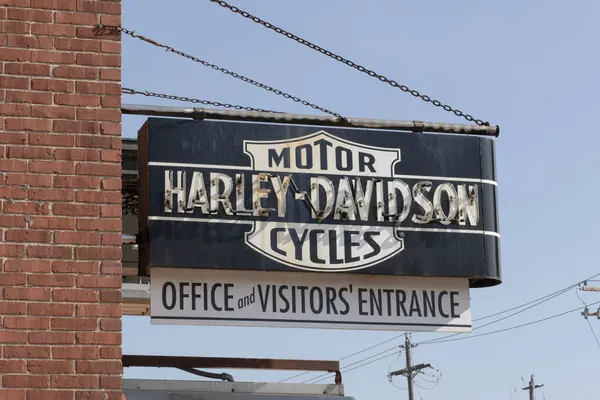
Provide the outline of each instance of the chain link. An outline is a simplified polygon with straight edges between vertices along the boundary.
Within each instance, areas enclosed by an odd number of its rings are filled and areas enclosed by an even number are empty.
[[[213,106],[255,112],[284,114],[284,113],[276,111],[271,110],[238,105],[234,105],[227,103],[223,103],[212,101],[186,97],[146,91],[139,91],[134,89],[128,88],[122,88],[122,93],[126,94],[135,95],[142,95],[150,97],[160,98],[186,102]]]
[[[421,93],[417,91],[379,74],[374,71],[323,48],[281,28],[261,19],[222,0],[207,0],[221,6],[250,20],[289,38],[296,41],[301,44],[306,46],[355,69],[399,89],[404,92],[408,93],[448,112],[452,112],[457,116],[481,126],[489,126],[490,122],[485,122],[450,106]]]
[[[136,33],[121,26],[116,26],[100,24],[97,28],[101,30],[117,31],[135,38],[146,42],[188,59],[225,74],[268,91],[292,100],[296,102],[320,111],[334,116],[341,119],[345,119],[340,114],[319,106],[280,90],[259,82],[247,77],[219,66],[185,53],[141,35],[136,34]]]

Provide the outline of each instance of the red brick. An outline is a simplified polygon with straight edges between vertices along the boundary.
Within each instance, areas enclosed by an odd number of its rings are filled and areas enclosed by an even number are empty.
[[[102,347],[100,350],[100,357],[106,359],[121,359],[122,357],[122,351],[120,347],[116,346],[113,346],[109,347]]]
[[[117,83],[107,82],[78,82],[76,87],[78,93],[97,94],[104,94],[121,95],[121,85]]]
[[[19,258],[23,257],[25,253],[25,246],[23,245],[11,244],[0,243],[0,257],[4,257]]]
[[[52,93],[35,92],[31,92],[16,90],[6,92],[6,102],[41,104],[52,104]]]
[[[28,332],[28,343],[35,344],[73,344],[75,341],[75,336],[74,332],[56,332]]]
[[[122,243],[122,235],[118,233],[103,233],[102,236],[101,244],[104,245],[121,245]]]
[[[23,373],[27,371],[26,366],[26,360],[0,359],[0,373]],[[79,370],[79,365],[78,368]]]
[[[79,51],[92,52],[100,52],[100,40],[88,39],[62,38],[55,38],[54,44],[57,50]],[[58,18],[59,13],[57,13]]]
[[[77,137],[77,146],[80,147],[90,148],[109,149],[115,149],[120,150],[122,146],[122,142],[120,138],[107,137],[94,135],[81,135]]]
[[[76,221],[71,218],[62,218],[54,216],[50,217],[35,217],[31,217],[30,227],[36,229],[49,229],[72,230],[76,229]]]
[[[55,104],[64,105],[76,106],[80,106],[87,107],[85,106],[93,107],[100,106],[100,102],[97,95],[88,95],[66,94],[56,94],[54,97]],[[84,68],[70,67],[79,70],[87,70]],[[93,71],[97,71],[95,68]]]
[[[78,191],[76,198],[78,202],[93,203],[105,203],[121,204],[122,200],[121,193],[117,192],[88,191]]]
[[[18,61],[20,62],[29,60],[31,56],[31,52],[29,50],[10,48],[3,48],[0,54],[0,61]]]
[[[61,201],[73,201],[75,198],[75,192],[71,190],[65,189],[35,189],[31,188],[29,192],[30,199],[33,200]]]
[[[54,159],[59,160],[82,161],[100,161],[100,155],[98,150],[76,149],[56,149],[54,152]]]
[[[53,42],[52,38],[40,36],[26,35],[7,35],[7,45],[10,47],[28,48],[35,49],[53,49]]]
[[[101,50],[103,53],[114,54],[121,54],[121,42],[103,41],[101,44]],[[121,66],[121,63],[119,58],[119,65],[117,66]]]
[[[49,76],[52,68],[48,65],[44,64],[18,63],[7,63],[5,66],[5,74],[26,75],[45,76]]]
[[[100,121],[98,120],[115,121],[121,121],[121,110],[106,109],[96,108],[98,109],[82,108],[78,108],[77,111],[77,118],[83,120],[93,120]]]
[[[5,290],[5,298],[8,300],[20,300],[43,301],[49,301],[51,296],[50,289],[41,288],[23,287],[6,287]],[[28,275],[31,277],[36,275]]]
[[[100,66],[109,67],[119,67],[121,64],[121,56],[113,54],[99,54],[85,53],[81,53],[77,55],[76,63],[79,65]],[[111,43],[109,42],[105,42],[102,44]],[[94,71],[98,72],[97,69]],[[97,74],[96,78],[99,76]]]
[[[51,130],[52,126],[52,121],[47,119],[15,119],[7,118],[5,124],[6,130],[28,131],[47,132]]]
[[[31,31],[31,26],[29,23],[20,21],[0,21],[0,32],[16,34],[29,34]]]
[[[101,103],[103,107],[108,108],[121,108],[121,96],[110,95],[106,95],[101,97]]]
[[[31,114],[33,117],[42,118],[63,119],[74,120],[76,117],[76,111],[72,107],[52,106],[39,105],[31,106]]]
[[[13,260],[6,260],[4,268],[5,272],[18,272],[41,273],[49,273],[51,270],[51,261],[43,260],[17,259]]]
[[[0,75],[0,86],[4,89],[29,89],[30,82],[30,78],[3,75]]]
[[[31,187],[48,187],[52,186],[52,177],[43,175],[35,175],[19,174],[11,173],[6,176],[6,185],[18,185],[22,186],[25,185]]]
[[[24,8],[30,7],[30,0],[2,0],[2,5],[5,6],[21,7]]]
[[[3,400],[26,400],[27,391],[24,389],[0,389],[0,399]],[[0,8],[0,15],[2,10]],[[121,400],[123,399],[118,399]]]
[[[101,125],[100,129],[102,134],[104,135],[117,136],[121,136],[121,125],[122,124],[118,123],[103,122]]]
[[[65,302],[73,302],[77,303],[88,302],[97,302],[99,299],[99,291],[94,290],[69,289],[57,288],[53,290],[52,297],[54,301]]]
[[[15,358],[36,359],[50,358],[50,347],[46,346],[39,346],[28,345],[24,346],[4,346],[4,356],[7,358]]]
[[[77,316],[82,317],[121,317],[121,304],[77,304]]]
[[[36,10],[16,8],[9,8],[7,11],[7,18],[14,20],[30,21],[41,22],[52,22],[52,12],[48,11]]]
[[[84,79],[98,79],[99,75],[99,71],[98,68],[81,67],[73,66],[56,66],[53,71],[55,77],[63,78]],[[79,57],[81,54],[77,56],[77,63],[80,65],[93,65],[91,64],[83,64],[79,62]]]
[[[77,229],[80,230],[105,231],[113,231],[117,232],[122,230],[122,221],[117,219],[113,220],[101,219],[77,219]],[[120,216],[121,214],[117,215]]]
[[[31,0],[31,7],[34,8],[50,9],[55,10],[77,10],[77,4],[76,0]]]
[[[75,82],[67,80],[45,79],[41,79],[33,78],[31,81],[31,89],[36,90],[54,92],[75,92]]]
[[[121,247],[77,247],[75,250],[75,255],[76,259],[83,260],[93,260],[95,259],[106,260],[121,259]]]
[[[97,360],[94,361],[78,360],[76,364],[77,373],[88,374],[122,374],[122,366],[121,361]]]
[[[54,187],[67,188],[90,189],[100,189],[100,178],[89,176],[54,176]]]
[[[55,359],[98,359],[100,355],[99,347],[77,346],[56,346],[52,348],[52,357]]]
[[[77,331],[92,331],[98,329],[98,320],[95,318],[82,318],[78,317],[76,318],[53,318],[51,322],[51,326],[52,330]]]
[[[27,400],[73,400],[74,391],[70,390],[52,390],[50,391],[46,390],[27,390]],[[122,398],[117,400],[123,400]]]
[[[74,64],[76,60],[76,54],[71,52],[60,52],[52,51],[38,50],[36,51],[31,51],[31,61],[36,62],[54,64]],[[74,84],[75,83],[71,82],[73,89],[68,91],[74,91]]]
[[[11,343],[26,343],[26,335],[21,331],[10,331],[5,329],[1,329],[3,330],[0,330],[0,344]]]
[[[75,141],[75,135],[55,134],[51,134],[29,133],[29,141],[31,145],[46,146],[69,147],[74,145]],[[67,123],[73,121],[54,121],[54,130],[59,132],[61,131],[56,129],[58,123]]]
[[[51,234],[49,231],[33,230],[8,230],[6,233],[6,240],[9,242],[26,242],[47,243],[51,241]]]
[[[27,363],[27,368],[30,373],[37,374],[57,374],[74,373],[74,361],[60,360],[29,360]],[[51,393],[45,392],[49,395]]]
[[[5,172],[25,172],[27,169],[27,164],[25,161],[15,160],[4,160],[0,159],[0,170],[4,171]]]
[[[114,332],[76,332],[76,340],[77,344],[109,345],[121,345],[121,334]]]
[[[120,290],[109,290],[105,289],[100,292],[100,301],[108,303],[108,302],[115,303],[121,303],[122,301],[122,294]]]
[[[98,17],[93,13],[64,12],[57,12],[55,16],[56,23],[60,23],[78,25],[94,25],[98,24]]]
[[[29,303],[27,306],[27,311],[29,315],[56,316],[74,316],[74,311],[75,309],[73,304],[56,303]]]
[[[56,288],[59,287],[73,287],[76,280],[74,275],[52,274],[29,274],[27,280],[28,284],[35,286],[43,286]]]
[[[7,315],[19,315],[26,314],[27,310],[27,303],[23,302],[10,302],[4,301],[0,303],[0,314]]]
[[[98,388],[98,376],[76,375],[53,375],[52,378],[51,387],[56,388]]]
[[[78,134],[87,133],[91,134],[100,133],[101,130],[99,122],[81,121],[76,121],[66,120],[62,121],[58,120],[54,122],[54,131],[57,132],[80,133]]]
[[[100,326],[101,330],[106,331],[116,331],[120,332],[122,329],[122,322],[120,318],[115,318],[113,319],[102,319],[100,322]]]
[[[27,250],[27,254],[29,257],[40,258],[59,258],[63,259],[68,258],[72,258],[72,248],[63,246],[29,246]]]
[[[29,172],[43,173],[52,174],[75,174],[75,167],[73,163],[67,162],[44,161],[40,161],[34,160],[29,163]]]
[[[108,206],[102,206],[100,212],[101,217],[121,217],[122,215],[122,210],[121,206],[114,206],[110,205]]]
[[[115,2],[103,1],[105,2],[89,1],[87,0],[83,1],[79,0],[77,4],[77,10],[91,13],[110,14],[121,15],[121,6],[120,2]]]
[[[13,200],[17,200],[17,199],[21,200],[26,198],[27,196],[27,191],[21,187],[1,186],[0,187],[0,198],[3,198]]]
[[[101,376],[100,379],[100,387],[107,389],[121,389],[122,387],[122,377],[120,376]]]
[[[21,201],[13,203],[4,203],[4,212],[12,214],[49,214],[49,206],[46,204],[41,204],[38,202],[32,202]]]
[[[121,191],[122,189],[122,184],[121,179],[105,178],[103,178],[101,182],[101,188],[104,190],[110,190]]]
[[[34,375],[28,374],[26,375],[4,375],[2,382],[4,387],[25,388],[49,388],[49,376],[39,375]]]
[[[69,25],[47,24],[31,24],[31,33],[35,35],[61,36],[68,37],[76,37],[76,27]]]
[[[100,71],[100,76],[102,80],[117,81],[121,81],[121,70],[118,68],[102,68]],[[105,43],[107,42],[103,42],[103,44]]]
[[[94,245],[100,244],[100,234],[95,232],[82,232],[75,231],[71,232],[55,232],[54,243],[67,244]]]
[[[0,142],[6,144],[23,144],[27,143],[27,134],[23,133],[11,132],[0,132]]]
[[[10,317],[6,316],[8,317],[4,317],[4,328],[10,329],[33,330],[46,330],[50,329],[50,319],[41,317]],[[25,333],[22,334],[25,335]]]
[[[121,288],[122,284],[122,276],[98,276],[82,275],[78,275],[77,278],[77,286],[83,288]]]
[[[76,168],[77,174],[85,175],[106,176],[121,176],[121,164],[109,164],[87,163],[78,163]]]
[[[101,15],[100,18],[100,23],[104,24],[105,25],[112,25],[117,26],[121,24],[121,16],[119,15]]]
[[[30,107],[28,104],[10,103],[6,103],[4,104],[0,104],[0,114],[4,116],[13,116],[26,117],[30,116]]]
[[[56,273],[69,273],[92,274],[97,274],[100,268],[97,262],[85,261],[53,261],[52,266],[52,271]]]
[[[55,215],[81,216],[89,216],[91,217],[98,216],[99,211],[99,207],[97,205],[79,204],[71,204],[54,204],[53,211]]]
[[[27,146],[27,147],[20,146],[18,147],[8,147],[8,158],[33,159],[52,159],[52,150],[48,148]]]

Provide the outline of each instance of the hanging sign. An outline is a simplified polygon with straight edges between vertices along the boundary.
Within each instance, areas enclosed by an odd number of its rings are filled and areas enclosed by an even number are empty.
[[[348,275],[341,279],[335,274],[235,271],[212,270],[199,272],[193,269],[179,269],[151,268],[151,324],[252,326],[275,327],[351,329],[471,332],[471,321],[468,278],[434,278],[369,276],[356,274]]]
[[[139,133],[141,262],[142,268],[154,267],[312,272],[468,278],[472,287],[493,285],[500,282],[494,162],[494,141],[489,138],[453,135],[422,134],[360,129],[347,129],[233,122],[201,121],[150,118]]]

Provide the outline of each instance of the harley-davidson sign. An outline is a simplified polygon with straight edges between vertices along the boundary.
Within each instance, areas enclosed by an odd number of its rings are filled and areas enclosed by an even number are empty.
[[[269,124],[161,119],[151,118],[140,131],[140,233],[143,239],[141,261],[144,266],[220,269],[338,272],[366,274],[456,277],[468,278],[473,286],[489,286],[500,282],[493,140],[489,138],[332,128],[327,129]]]

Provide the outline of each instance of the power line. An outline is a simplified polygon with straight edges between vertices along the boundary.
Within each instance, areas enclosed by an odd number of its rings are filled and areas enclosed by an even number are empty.
[[[481,317],[472,320],[474,322],[484,320],[496,316],[534,304],[533,306],[526,309],[527,310],[541,304],[562,294],[576,287],[582,283],[591,280],[596,277],[600,276],[600,272],[586,279],[582,280],[551,293],[514,307]],[[404,334],[399,334],[389,339],[385,340],[363,349],[350,354],[339,359],[341,361],[363,353],[400,338]],[[418,344],[435,342],[459,335],[461,333],[457,333],[438,338],[416,343]],[[482,326],[474,328],[474,330],[490,325],[518,314],[517,312],[509,316],[493,321]],[[310,372],[303,372],[289,377],[278,382],[284,382],[307,374]],[[396,347],[386,350],[388,351]]]
[[[588,318],[588,304],[580,297],[578,292],[576,292],[576,294],[579,299],[583,304],[585,308],[583,313],[585,320],[586,321],[593,336],[598,346],[600,347],[600,341],[597,336]],[[600,308],[599,311],[600,313]]]
[[[475,118],[470,115],[441,102],[399,83],[361,65],[343,57],[311,42],[270,23],[239,8],[231,5],[224,1],[216,0],[208,0],[239,15],[291,39],[301,44],[319,52],[331,58],[390,85],[391,86],[399,89],[404,92],[409,94],[446,111],[451,112],[458,116],[482,126],[490,126],[489,122],[485,122]]]
[[[122,93],[130,95],[143,95],[149,97],[161,98],[166,99],[187,102],[205,105],[210,105],[218,107],[257,112],[276,113],[283,113],[266,109],[256,108],[247,106],[228,104],[230,103],[223,103],[214,101],[191,98],[161,93],[157,93],[148,91],[141,91],[129,88],[122,88]]]
[[[419,345],[435,344],[465,340],[504,332],[513,330],[543,322],[563,316],[573,312],[580,311],[583,307],[579,307],[553,315],[526,323],[502,329],[494,331],[452,339],[434,342],[423,342]],[[323,374],[303,382],[302,383],[313,381],[312,383],[320,382],[334,375],[328,374]],[[342,372],[349,372],[350,370],[354,370],[370,364],[381,359],[394,355],[395,353],[390,353],[386,356],[384,356],[370,362],[368,362],[363,365],[362,364],[348,370],[342,370]],[[397,348],[392,348],[361,360],[360,360],[348,365],[348,366],[355,365],[372,358],[380,354],[396,349]],[[591,304],[589,306],[600,304],[600,300]],[[319,378],[322,379],[315,381],[313,380]]]
[[[270,86],[259,82],[252,79],[209,62],[175,49],[167,45],[162,44],[154,40],[138,34],[121,26],[99,24],[97,27],[98,32],[120,32],[134,38],[145,42],[193,61],[235,78],[286,98],[320,111],[334,116],[338,118],[343,119],[341,115],[332,111],[309,102]]]

